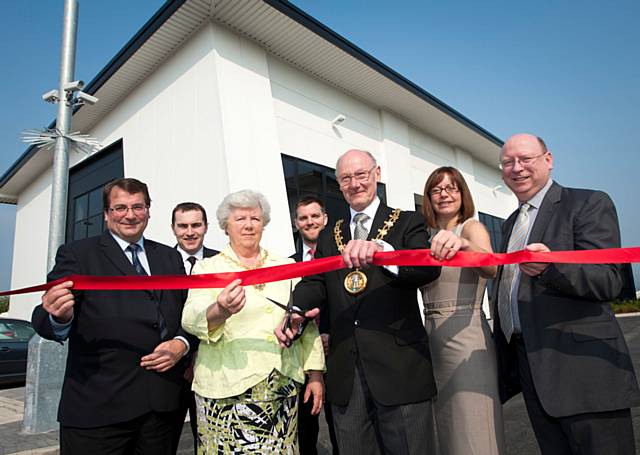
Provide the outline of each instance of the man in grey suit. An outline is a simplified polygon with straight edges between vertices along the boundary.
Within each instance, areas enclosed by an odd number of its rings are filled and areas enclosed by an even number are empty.
[[[576,264],[523,263],[518,266],[504,266],[499,270],[493,297],[495,315],[494,332],[497,350],[501,397],[503,402],[521,391],[542,454],[635,454],[634,439],[630,407],[640,404],[640,393],[627,346],[609,303],[619,295],[622,285],[621,267],[613,264],[580,265]],[[620,247],[620,235],[615,207],[607,194],[597,191],[562,187],[552,180],[553,157],[542,139],[528,134],[516,134],[503,145],[500,165],[505,183],[517,196],[520,206],[504,223],[502,251],[528,250],[538,252],[598,249]]]

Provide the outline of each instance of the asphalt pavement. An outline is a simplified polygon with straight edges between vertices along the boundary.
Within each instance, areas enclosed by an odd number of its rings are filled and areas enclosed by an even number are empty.
[[[58,454],[58,432],[54,431],[35,435],[23,433],[22,428],[24,393],[24,385],[12,386],[0,390],[0,455],[51,455]],[[504,414],[507,455],[539,455],[539,451],[528,420],[521,394],[506,403],[503,410]],[[618,318],[629,347],[636,372],[640,372],[640,314]],[[321,425],[318,446],[318,455],[331,455],[331,447],[325,422],[321,415]],[[190,432],[189,424],[185,423],[178,452],[179,455],[186,455],[193,454],[193,442]],[[636,447],[640,450],[640,408],[634,408],[632,412],[636,442]]]

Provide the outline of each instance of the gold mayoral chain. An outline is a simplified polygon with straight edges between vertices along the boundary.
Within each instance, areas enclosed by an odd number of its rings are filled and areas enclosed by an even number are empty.
[[[344,287],[350,294],[355,295],[359,294],[364,291],[367,285],[367,276],[357,268],[356,269],[347,274],[344,280]],[[373,241],[379,241],[384,239],[384,238],[397,221],[401,212],[401,209],[394,209],[387,220],[384,223],[383,227],[379,229],[377,234]],[[345,247],[341,231],[341,227],[344,220],[340,219],[336,223],[334,227],[334,237],[339,252],[342,253]]]
[[[268,256],[267,250],[261,249],[260,257],[257,259],[256,263],[252,266],[248,266],[222,252],[218,254],[225,259],[229,263],[237,266],[246,270],[252,270],[262,268]],[[261,291],[265,288],[266,284],[264,283],[257,284],[252,285],[256,290]]]

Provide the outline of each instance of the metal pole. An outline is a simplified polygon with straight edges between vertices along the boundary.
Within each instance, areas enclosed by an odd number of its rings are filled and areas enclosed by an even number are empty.
[[[68,133],[71,125],[73,92],[64,90],[65,85],[73,80],[75,68],[76,41],[78,10],[77,0],[65,0],[61,54],[58,109],[56,127],[61,135],[56,139],[53,168],[50,223],[48,245],[47,270],[51,270],[55,263],[55,257],[58,247],[64,243],[67,199],[69,152],[69,140],[62,136]],[[56,416],[61,392],[67,353],[67,348],[51,341],[46,340],[36,335],[29,341],[23,429],[28,434],[45,432],[58,428]]]
[[[58,247],[64,243],[65,237],[69,157],[69,140],[64,136],[70,131],[73,107],[71,101],[73,93],[64,89],[65,84],[73,81],[75,69],[78,4],[76,0],[65,0],[61,52],[60,77],[58,92],[60,97],[57,116],[56,127],[61,134],[57,139],[54,153],[49,238],[48,243],[47,270],[51,270],[55,263],[55,257]]]

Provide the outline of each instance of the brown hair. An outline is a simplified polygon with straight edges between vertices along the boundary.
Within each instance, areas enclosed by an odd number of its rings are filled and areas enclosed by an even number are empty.
[[[122,178],[110,182],[106,184],[103,190],[103,210],[108,211],[110,204],[110,194],[112,189],[116,187],[130,194],[142,193],[144,196],[146,206],[151,206],[151,201],[147,185],[139,180],[132,178]]]
[[[202,214],[202,218],[205,225],[209,224],[208,223],[206,211],[203,206],[197,203],[193,202],[182,202],[175,207],[172,212],[172,217],[171,226],[175,225],[176,214],[179,210],[181,212],[196,211],[200,211]]]
[[[300,207],[306,206],[314,203],[318,204],[321,209],[321,213],[325,214],[326,212],[325,206],[322,200],[317,197],[313,195],[306,195],[299,200],[296,204],[295,210],[293,215],[295,219],[297,216],[297,209]]]
[[[461,201],[461,205],[457,221],[459,224],[474,216],[475,208],[469,188],[463,176],[456,168],[448,166],[444,166],[437,169],[431,173],[426,182],[423,194],[423,200],[422,211],[427,225],[432,228],[437,228],[437,218],[431,202],[430,191],[438,185],[447,174],[454,185],[458,186]]]

